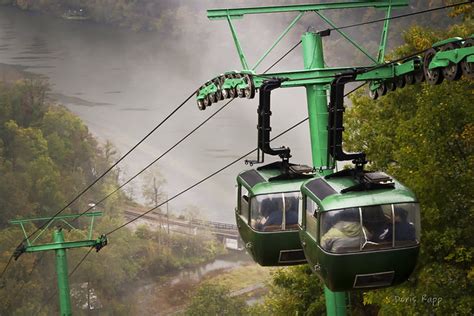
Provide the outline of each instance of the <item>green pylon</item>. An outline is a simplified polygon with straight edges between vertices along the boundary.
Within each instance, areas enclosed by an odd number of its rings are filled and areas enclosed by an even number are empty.
[[[68,315],[72,315],[72,312],[70,298],[70,290],[69,285],[68,270],[66,250],[62,248],[55,250],[56,258],[56,267],[58,287],[59,299],[61,315],[64,316]],[[55,244],[60,244],[64,243],[64,236],[61,228],[54,230],[53,237]]]
[[[91,218],[91,223],[89,229],[89,233],[85,236],[86,240],[72,241],[65,241],[62,228],[56,228],[53,233],[53,243],[35,245],[35,243],[52,224],[54,222],[59,221],[71,228],[76,229],[66,220],[70,219],[75,220],[79,215],[64,215],[51,218],[38,218],[13,220],[9,223],[16,224],[20,225],[25,236],[25,243],[23,243],[15,250],[14,257],[16,261],[22,253],[38,252],[54,250],[56,257],[56,269],[58,288],[60,311],[60,316],[67,316],[72,315],[72,311],[70,297],[69,279],[66,250],[71,248],[88,247],[94,247],[98,251],[107,244],[107,237],[103,235],[96,239],[92,239],[92,230],[95,217],[103,215],[101,212],[92,212],[82,215]],[[47,221],[47,225],[39,230],[33,239],[26,233],[25,226],[27,223],[31,223],[37,221]]]
[[[328,159],[328,133],[327,129],[328,123],[327,96],[325,84],[313,84],[306,86],[309,120],[310,133],[312,149],[312,157],[313,165],[323,176],[334,172],[330,167],[331,163]],[[304,65],[305,69],[311,69],[316,68],[320,69],[324,68],[324,57],[323,52],[322,39],[319,34],[307,32],[302,37]],[[328,316],[346,316],[346,292],[333,292],[324,285],[324,290],[326,302],[326,310]]]

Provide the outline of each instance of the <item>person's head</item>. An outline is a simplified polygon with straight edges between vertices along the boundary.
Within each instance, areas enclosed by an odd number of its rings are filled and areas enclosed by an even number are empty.
[[[339,215],[339,219],[340,221],[355,222],[360,222],[360,220],[358,208],[348,208],[350,209],[345,209],[340,212]]]
[[[263,200],[261,204],[261,213],[264,217],[268,217],[272,211],[273,207],[273,203],[271,199],[268,198],[268,199]]]
[[[298,207],[298,202],[297,197],[293,196],[286,196],[285,199],[285,209],[287,212],[290,211],[297,211]]]
[[[408,211],[403,208],[399,207],[395,207],[394,211],[395,219],[396,222],[405,222],[407,221]]]

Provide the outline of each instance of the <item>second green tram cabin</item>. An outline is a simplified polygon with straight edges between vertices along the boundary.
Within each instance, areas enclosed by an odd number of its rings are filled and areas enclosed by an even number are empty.
[[[302,187],[303,209],[304,215],[301,219],[301,240],[308,262],[313,270],[321,276],[327,287],[333,291],[343,291],[386,287],[399,284],[408,279],[415,267],[420,247],[420,209],[414,194],[407,188],[383,173],[364,173],[368,185],[363,186],[351,176],[322,177],[305,182]]]
[[[302,183],[309,177],[293,179],[274,179],[281,176],[281,170],[269,166],[242,172],[237,177],[238,192],[236,214],[236,220],[240,235],[246,246],[247,250],[258,264],[265,266],[283,266],[307,263],[299,238],[299,227],[298,223],[301,216],[300,203],[300,190]]]

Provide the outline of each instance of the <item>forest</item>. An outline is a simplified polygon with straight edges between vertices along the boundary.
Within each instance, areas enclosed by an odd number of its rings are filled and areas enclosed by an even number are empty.
[[[205,8],[236,7],[235,3],[229,0],[223,1],[210,0],[200,1],[168,0],[164,1],[146,0],[136,0],[132,1],[124,0],[44,0],[40,1],[32,0],[0,0],[0,5],[12,5],[24,10],[41,12],[54,16],[61,17],[69,10],[83,9],[88,19],[100,23],[104,23],[119,26],[137,31],[158,31],[163,33],[185,35],[184,33],[196,31],[175,23],[184,17],[190,21],[197,19],[205,19]],[[396,29],[411,23],[425,23],[429,25],[433,23],[439,24],[449,21],[443,13],[432,12],[430,18],[425,22],[417,20],[416,17],[406,19],[402,21],[392,21]],[[360,16],[341,11],[335,11],[332,16],[333,20],[339,24],[347,24],[360,22]],[[417,10],[436,7],[443,5],[444,0],[432,0],[428,1],[411,1],[410,10]],[[263,4],[269,6],[276,5],[306,3],[312,1],[296,0],[285,1],[269,0]],[[361,21],[371,21],[377,14],[377,10],[366,10]],[[264,5],[259,1],[246,1],[246,6]],[[368,32],[376,30],[376,26],[367,26],[363,31]],[[401,14],[405,10],[399,10]],[[212,34],[200,34],[203,36]]]
[[[41,217],[52,215],[109,167],[117,158],[117,154],[110,141],[100,146],[80,119],[64,107],[56,103],[48,97],[48,84],[40,80],[25,80],[14,83],[0,83],[0,171],[3,180],[0,185],[0,263],[5,266],[23,235],[19,226],[9,225],[9,219]],[[202,233],[192,237],[184,235],[169,234],[164,230],[153,231],[144,226],[134,230],[122,229],[109,238],[109,244],[97,254],[93,252],[85,265],[70,277],[74,314],[86,313],[88,309],[100,308],[101,313],[113,315],[133,313],[134,306],[124,299],[137,288],[141,279],[154,278],[185,267],[194,266],[212,259],[223,252],[223,247],[210,236]],[[24,254],[10,266],[1,280],[0,289],[1,304],[0,315],[49,315],[58,314],[54,255],[44,252],[39,254]],[[96,208],[104,213],[94,228],[95,237],[124,223],[123,211],[138,206],[127,194],[120,191]],[[73,214],[85,210],[91,201],[95,201],[119,187],[117,171],[112,171],[73,205],[63,214]],[[77,229],[65,231],[66,240],[80,240],[88,228],[88,222],[83,218],[76,222]],[[68,256],[71,271],[89,249],[69,250]],[[92,289],[99,301],[88,303],[83,284]],[[40,242],[50,242],[53,228],[49,228]],[[26,225],[28,232],[32,232],[34,227]]]
[[[399,286],[369,292],[355,291],[350,293],[349,309],[353,315],[471,315],[474,311],[474,233],[473,223],[474,219],[474,134],[473,79],[465,78],[456,82],[446,82],[436,86],[425,84],[409,86],[391,93],[375,101],[369,98],[366,91],[359,91],[350,97],[352,104],[345,112],[345,146],[348,151],[365,151],[370,161],[370,168],[387,172],[414,190],[420,202],[422,222],[421,253],[417,267],[408,281]],[[274,271],[270,287],[270,291],[262,303],[252,306],[242,313],[242,303],[235,299],[233,304],[226,304],[226,308],[241,306],[232,310],[234,314],[269,315],[325,315],[326,310],[322,282],[307,265]],[[454,36],[466,37],[474,33],[472,5],[449,13],[451,18],[462,18],[461,22],[443,30],[414,26],[403,33],[404,43],[393,51],[390,56],[394,58],[405,56],[429,47],[437,41]],[[227,312],[216,301],[215,297],[229,299],[224,288],[208,286],[201,289],[201,295],[195,297],[194,307],[199,310],[212,310],[216,315]]]
[[[351,105],[346,111],[345,147],[349,150],[366,152],[372,169],[385,171],[412,189],[420,201],[422,212],[422,243],[418,266],[408,282],[396,287],[373,291],[351,293],[349,302],[352,315],[468,315],[474,313],[474,204],[474,129],[473,80],[464,77],[459,81],[433,86],[426,84],[407,86],[375,101],[369,98],[366,91],[358,91],[350,97]],[[20,228],[8,224],[11,219],[53,214],[118,159],[118,154],[111,143],[99,144],[80,119],[48,96],[49,84],[40,80],[25,80],[14,83],[0,83],[0,173],[3,179],[0,184],[0,263],[3,268],[22,235]],[[98,255],[94,251],[87,262],[70,280],[75,284],[74,314],[87,314],[83,306],[88,303],[81,286],[92,287],[100,301],[95,303],[104,315],[134,315],[134,307],[127,299],[127,291],[138,288],[140,279],[160,275],[215,258],[223,249],[208,235],[188,238],[140,227],[135,230],[121,229]],[[186,315],[324,315],[326,311],[322,283],[307,265],[274,270],[268,285],[269,293],[258,303],[248,307],[242,299],[231,296],[229,287],[213,284],[204,284],[191,299]],[[13,5],[25,10],[40,11],[60,17],[67,8],[84,7],[92,20],[137,30],[160,31],[173,29],[171,16],[182,14],[197,15],[195,8],[183,1],[169,2],[142,0],[138,1],[48,0],[0,0],[0,4]],[[53,256],[23,254],[0,282],[0,315],[49,315],[58,313],[58,307],[48,302],[55,299],[55,270]],[[441,29],[430,28],[425,24],[404,28],[403,22],[397,22],[395,30],[403,30],[403,43],[389,53],[389,58],[398,58],[429,47],[436,41],[454,36],[467,37],[474,33],[472,5],[456,10],[433,14],[430,18],[444,21],[451,26]],[[120,192],[100,207],[104,215],[93,231],[98,234],[123,224],[123,207],[137,207],[128,193]],[[113,191],[119,186],[120,178],[118,171],[113,171],[67,211],[85,210],[90,203]],[[78,231],[67,232],[72,239],[87,230],[87,222],[81,219]],[[79,262],[85,250],[70,251],[70,262]],[[440,5],[440,1],[430,1],[430,6]],[[340,15],[335,21],[343,21],[347,16]],[[369,12],[363,19],[370,20],[372,16]]]

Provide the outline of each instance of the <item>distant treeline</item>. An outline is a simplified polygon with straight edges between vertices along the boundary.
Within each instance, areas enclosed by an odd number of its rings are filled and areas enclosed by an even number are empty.
[[[83,9],[84,15],[96,22],[120,26],[136,30],[154,31],[159,30],[165,31],[175,27],[174,22],[187,19],[191,21],[197,17],[205,17],[204,9],[242,6],[242,4],[229,0],[203,0],[199,1],[169,0],[162,1],[150,0],[136,0],[132,1],[124,0],[44,0],[40,1],[34,0],[0,0],[0,4],[16,6],[23,10],[38,11],[56,16],[63,16],[68,12]],[[371,9],[356,15],[351,11],[335,11],[334,21],[343,24],[368,21],[372,19],[378,10]],[[265,6],[315,2],[313,1],[292,0],[288,1],[268,0],[264,1],[246,1],[245,6]],[[412,1],[409,10],[414,11],[443,5],[445,1],[441,0],[426,1]],[[446,16],[438,12],[434,12],[425,20],[437,23]],[[405,20],[401,23],[393,22],[405,26],[409,21]],[[315,21],[320,20],[315,16]],[[397,10],[397,14],[403,11]],[[416,18],[410,20],[416,21]]]
[[[8,224],[10,219],[52,216],[84,188],[110,167],[117,158],[116,152],[109,142],[101,146],[89,132],[87,126],[74,114],[48,97],[48,86],[44,81],[26,80],[13,83],[0,82],[0,221],[0,270],[4,268],[16,247],[24,237],[20,228]],[[190,237],[181,235],[168,234],[163,230],[151,231],[142,226],[133,231],[127,228],[118,231],[109,237],[109,244],[96,255],[94,251],[71,278],[72,300],[74,314],[85,313],[85,309],[94,309],[105,315],[134,314],[134,305],[127,298],[138,290],[139,280],[151,279],[175,270],[209,261],[224,250],[212,236],[204,234]],[[57,304],[54,252],[39,254],[24,253],[18,261],[14,261],[0,280],[0,315],[58,315]],[[95,209],[103,211],[103,216],[97,220],[94,229],[94,238],[119,226],[125,222],[122,213],[124,209],[136,206],[129,196],[120,191]],[[99,200],[118,187],[119,173],[113,170],[63,214],[79,213],[87,209],[89,204]],[[84,219],[75,223],[78,230],[64,230],[67,241],[83,239],[88,230]],[[88,249],[68,250],[69,266],[71,271]],[[90,306],[84,286],[93,289],[94,299]],[[52,228],[38,242],[51,243]],[[25,228],[30,234],[35,228],[29,225]],[[57,221],[53,226],[61,224]]]

